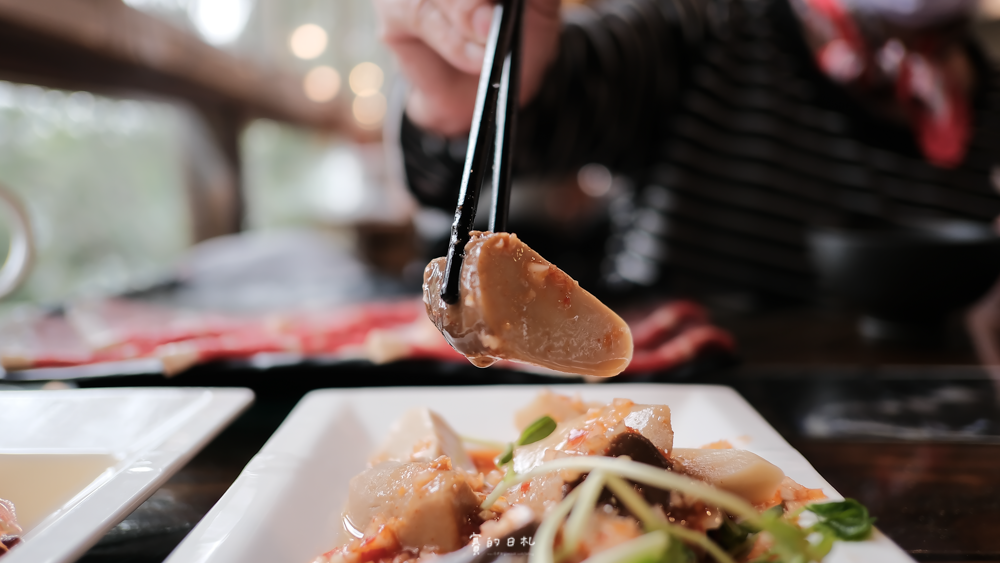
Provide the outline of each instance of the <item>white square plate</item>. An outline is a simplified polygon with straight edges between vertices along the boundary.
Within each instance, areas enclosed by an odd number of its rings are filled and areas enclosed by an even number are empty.
[[[512,413],[533,398],[541,386],[493,386],[485,387],[392,388],[314,391],[305,397],[250,463],[223,497],[171,555],[167,563],[307,563],[332,548],[350,478],[366,467],[366,460],[400,414],[412,406],[426,406],[440,413],[461,434],[502,441],[516,439]],[[728,387],[697,385],[641,384],[553,385],[549,388],[562,393],[581,394],[584,400],[607,402],[617,397],[671,406],[676,447],[696,447],[724,438],[771,461],[804,486],[822,489],[831,499],[843,498],[740,396]],[[882,563],[911,562],[911,557],[877,531],[872,541],[838,544],[826,560],[831,563],[874,561]]]
[[[46,562],[53,563],[76,560],[105,533],[135,509],[253,401],[253,394],[249,389],[121,388],[44,391],[0,391],[0,496],[13,502],[24,531],[21,542],[0,560],[4,563]]]

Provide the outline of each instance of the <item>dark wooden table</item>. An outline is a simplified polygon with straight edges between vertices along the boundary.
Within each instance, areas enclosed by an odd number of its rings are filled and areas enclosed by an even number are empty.
[[[878,519],[877,526],[919,561],[1000,561],[1000,535],[995,532],[1000,520],[1000,414],[992,381],[962,369],[910,367],[885,373],[860,372],[835,374],[801,369],[801,378],[812,372],[814,379],[789,381],[789,373],[757,371],[731,382],[839,492],[863,502]],[[833,422],[849,419],[881,423],[858,428],[837,430],[836,424],[817,424],[817,412],[849,414]],[[882,425],[894,425],[900,435],[911,434],[909,438],[891,437]],[[908,407],[912,412],[882,417],[886,410]],[[948,393],[960,394],[958,403],[948,403]],[[919,418],[911,415],[925,408],[930,412]],[[850,405],[845,409],[830,409],[830,405]]]
[[[722,323],[739,335],[747,362],[735,369],[697,376],[696,381],[732,385],[845,496],[856,498],[870,507],[880,529],[920,561],[948,562],[959,561],[1000,562],[1000,426],[1000,411],[993,382],[971,365],[975,358],[959,330],[947,342],[929,346],[870,346],[857,339],[851,318],[789,312],[752,318],[724,319]],[[258,402],[80,560],[89,563],[162,561],[225,491],[306,390],[316,386],[317,377],[328,383],[361,377],[361,381],[376,381],[368,375],[353,376],[328,369],[318,374],[295,370],[233,376],[257,389]],[[895,424],[908,438],[869,430],[831,431],[816,419],[835,419],[846,412],[848,420],[874,420],[876,429]],[[424,381],[436,383],[470,383],[455,373],[422,376]],[[203,372],[191,374],[212,384],[220,384]],[[674,375],[690,382],[690,374]]]
[[[878,517],[877,526],[920,561],[1000,561],[1000,535],[996,532],[1000,519],[1000,447],[994,444],[903,443],[881,442],[862,443],[844,440],[824,441],[793,440],[792,444],[842,493],[860,500]]]

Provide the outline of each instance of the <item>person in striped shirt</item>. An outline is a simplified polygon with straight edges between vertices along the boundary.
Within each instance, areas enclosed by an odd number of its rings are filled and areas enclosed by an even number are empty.
[[[587,178],[581,171],[612,171],[611,188],[595,192],[593,203],[603,211],[569,230],[556,220],[517,223],[516,204],[511,223],[524,240],[602,297],[650,292],[724,300],[753,307],[816,301],[818,292],[805,241],[809,227],[819,225],[892,225],[915,218],[961,218],[988,223],[1000,214],[996,185],[1000,177],[1000,85],[987,58],[969,33],[973,0],[608,0],[597,5],[561,5],[560,0],[527,0],[516,170],[520,178]],[[375,0],[384,40],[395,53],[409,85],[399,136],[409,188],[422,203],[453,211],[490,16],[490,0]],[[975,316],[986,347],[1000,331],[1000,293]],[[528,199],[543,183],[524,183],[514,189]],[[558,192],[556,211],[572,207],[565,192]]]

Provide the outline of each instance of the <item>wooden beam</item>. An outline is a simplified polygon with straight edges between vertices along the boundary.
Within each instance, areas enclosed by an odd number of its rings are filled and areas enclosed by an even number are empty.
[[[82,89],[106,93],[142,92],[184,98],[199,106],[223,104],[248,117],[264,117],[317,128],[356,131],[343,96],[330,103],[315,103],[305,97],[300,78],[277,70],[266,70],[207,44],[165,22],[127,6],[120,0],[0,0],[0,76],[11,80],[61,88]]]

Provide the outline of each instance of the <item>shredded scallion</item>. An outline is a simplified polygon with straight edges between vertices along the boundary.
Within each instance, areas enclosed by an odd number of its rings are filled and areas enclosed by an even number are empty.
[[[709,504],[719,506],[730,514],[744,519],[750,523],[759,527],[763,522],[755,508],[742,498],[688,477],[627,459],[598,456],[574,456],[546,462],[525,473],[515,475],[505,486],[508,488],[542,475],[557,471],[566,470],[591,471],[600,469],[604,470],[610,475],[615,475],[648,485],[667,490],[676,490],[693,496]],[[502,496],[506,489],[499,486],[482,503],[481,508],[488,509]]]
[[[568,495],[555,507],[551,511],[539,526],[535,534],[534,543],[529,552],[529,563],[555,563],[554,552],[554,544],[559,528],[575,503],[580,493],[578,488]]]
[[[628,459],[597,456],[580,456],[563,458],[544,463],[522,474],[509,474],[480,506],[489,509],[503,493],[511,487],[546,474],[563,470],[584,472],[605,471],[604,481],[648,529],[661,530],[690,544],[702,547],[721,563],[733,563],[733,558],[703,534],[666,521],[657,515],[623,478],[649,486],[683,493],[694,497],[709,505],[714,505],[742,521],[743,525],[766,532],[775,542],[765,556],[775,556],[782,561],[820,561],[829,550],[830,541],[810,542],[806,537],[814,531],[823,532],[823,528],[804,530],[776,514],[761,514],[751,505],[740,497],[682,475]],[[551,547],[558,529],[574,504],[566,502],[572,498],[574,503],[581,493],[582,485],[572,492],[543,522],[539,529],[539,534],[544,527],[550,536],[545,538],[549,549],[532,549],[531,563],[555,563],[556,559]]]
[[[596,503],[604,486],[605,474],[601,469],[590,473],[579,487],[580,493],[579,499],[573,507],[569,517],[563,530],[563,553],[570,553],[576,549],[590,519],[594,511]]]
[[[600,552],[586,559],[583,563],[659,563],[667,549],[670,539],[663,531],[655,531],[633,539]]]
[[[606,480],[606,484],[616,496],[643,525],[648,530],[660,530],[678,538],[686,543],[698,546],[704,549],[720,563],[735,563],[733,558],[705,535],[676,524],[670,523],[657,515],[645,500],[637,493],[631,485],[619,477],[609,475]]]

